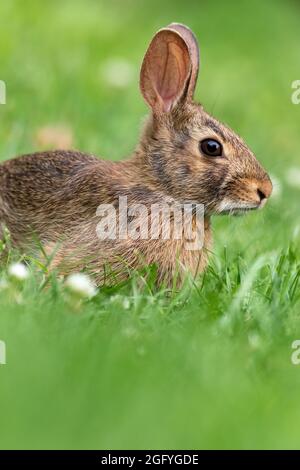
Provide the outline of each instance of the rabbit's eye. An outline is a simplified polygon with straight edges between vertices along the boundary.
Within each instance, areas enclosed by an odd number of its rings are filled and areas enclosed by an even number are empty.
[[[200,147],[202,152],[207,156],[215,157],[222,156],[222,146],[218,141],[211,139],[205,139],[200,142]]]

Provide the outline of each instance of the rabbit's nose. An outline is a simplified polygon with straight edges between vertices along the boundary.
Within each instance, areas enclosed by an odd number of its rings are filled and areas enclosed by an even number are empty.
[[[271,196],[273,188],[272,181],[271,183],[270,179],[265,179],[267,180],[262,180],[258,182],[257,187],[257,193],[260,203],[265,202],[265,200],[269,198]]]

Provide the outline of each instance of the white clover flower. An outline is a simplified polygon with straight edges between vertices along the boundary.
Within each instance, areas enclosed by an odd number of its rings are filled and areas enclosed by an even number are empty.
[[[82,298],[90,298],[94,297],[97,293],[97,289],[95,285],[89,277],[89,276],[83,273],[75,273],[69,275],[66,280],[66,285],[69,290],[74,294]]]
[[[278,198],[281,196],[282,192],[282,184],[279,178],[276,176],[272,174],[270,176],[273,186],[272,198]]]
[[[102,78],[106,81],[108,85],[118,88],[125,88],[132,82],[133,76],[133,67],[131,63],[124,59],[120,58],[111,58],[106,61],[102,66],[100,70]]]
[[[117,294],[110,297],[110,302],[112,303],[116,303],[120,305],[126,310],[128,310],[129,309],[131,304],[129,299],[126,297],[121,296],[123,295]]]
[[[300,232],[300,224],[298,224],[294,227],[293,232],[293,239],[295,239],[299,238]]]
[[[9,284],[6,279],[0,279],[0,291],[3,290],[4,290],[8,289],[9,285]]]
[[[123,335],[127,337],[128,338],[134,338],[138,336],[138,332],[136,328],[129,326],[128,327],[123,329]]]
[[[29,276],[29,270],[23,263],[17,262],[19,263],[14,263],[9,266],[8,269],[8,273],[9,277],[13,279],[18,281],[22,281],[26,280]]]
[[[125,297],[123,300],[123,308],[127,310],[130,308],[130,301],[129,299]]]
[[[260,348],[261,344],[261,339],[259,335],[257,333],[253,332],[254,333],[249,333],[248,338],[249,344],[251,347],[251,348],[255,350]]]
[[[293,187],[297,189],[300,189],[300,167],[290,167],[286,172],[285,177],[286,181],[289,185],[289,186]]]

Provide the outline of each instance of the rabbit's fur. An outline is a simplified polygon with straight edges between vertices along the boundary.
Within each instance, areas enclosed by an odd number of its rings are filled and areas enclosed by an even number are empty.
[[[176,276],[181,280],[185,271],[191,272],[194,276],[205,269],[211,244],[210,218],[212,214],[245,211],[263,206],[272,191],[272,185],[268,176],[244,142],[230,129],[211,116],[192,100],[197,77],[199,57],[197,43],[191,31],[183,25],[172,24],[157,33],[151,43],[144,59],[141,72],[141,91],[152,112],[145,125],[138,145],[131,159],[119,162],[103,161],[93,156],[74,151],[52,151],[27,155],[4,162],[0,167],[0,221],[9,231],[14,244],[24,250],[29,250],[37,237],[52,260],[50,265],[63,273],[88,269],[95,277],[98,284],[125,277],[131,268],[138,268],[154,263],[157,267],[158,281],[171,284]],[[203,247],[195,251],[186,248],[184,235],[179,239],[133,239],[100,240],[96,233],[98,219],[96,213],[99,204],[113,204],[117,211],[119,196],[127,196],[128,206],[134,203],[142,203],[149,208],[153,204],[178,202],[182,204],[190,201],[205,204]],[[199,143],[205,139],[215,139],[223,145],[223,157],[209,157],[200,152]]]

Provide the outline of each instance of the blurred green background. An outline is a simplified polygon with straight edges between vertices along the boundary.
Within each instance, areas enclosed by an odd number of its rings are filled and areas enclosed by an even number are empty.
[[[215,245],[209,270],[196,286],[188,286],[171,296],[142,287],[135,281],[115,292],[101,290],[98,296],[75,314],[65,298],[62,283],[54,279],[50,289],[41,292],[39,274],[36,269],[25,285],[17,287],[18,296],[0,288],[0,338],[7,344],[7,364],[0,367],[0,448],[299,448],[299,406],[300,366],[291,365],[292,341],[300,338],[300,296],[298,282],[300,274],[300,230],[299,197],[300,186],[299,139],[300,106],[291,103],[292,82],[300,78],[300,3],[295,0],[216,0],[164,1],[34,0],[0,3],[0,78],[7,84],[7,105],[0,105],[0,160],[49,147],[59,142],[110,159],[122,159],[134,149],[146,108],[138,89],[139,69],[144,52],[155,31],[173,21],[185,23],[193,29],[200,41],[201,65],[196,97],[209,111],[240,133],[274,178],[274,196],[264,211],[239,219],[222,218],[214,220]]]

